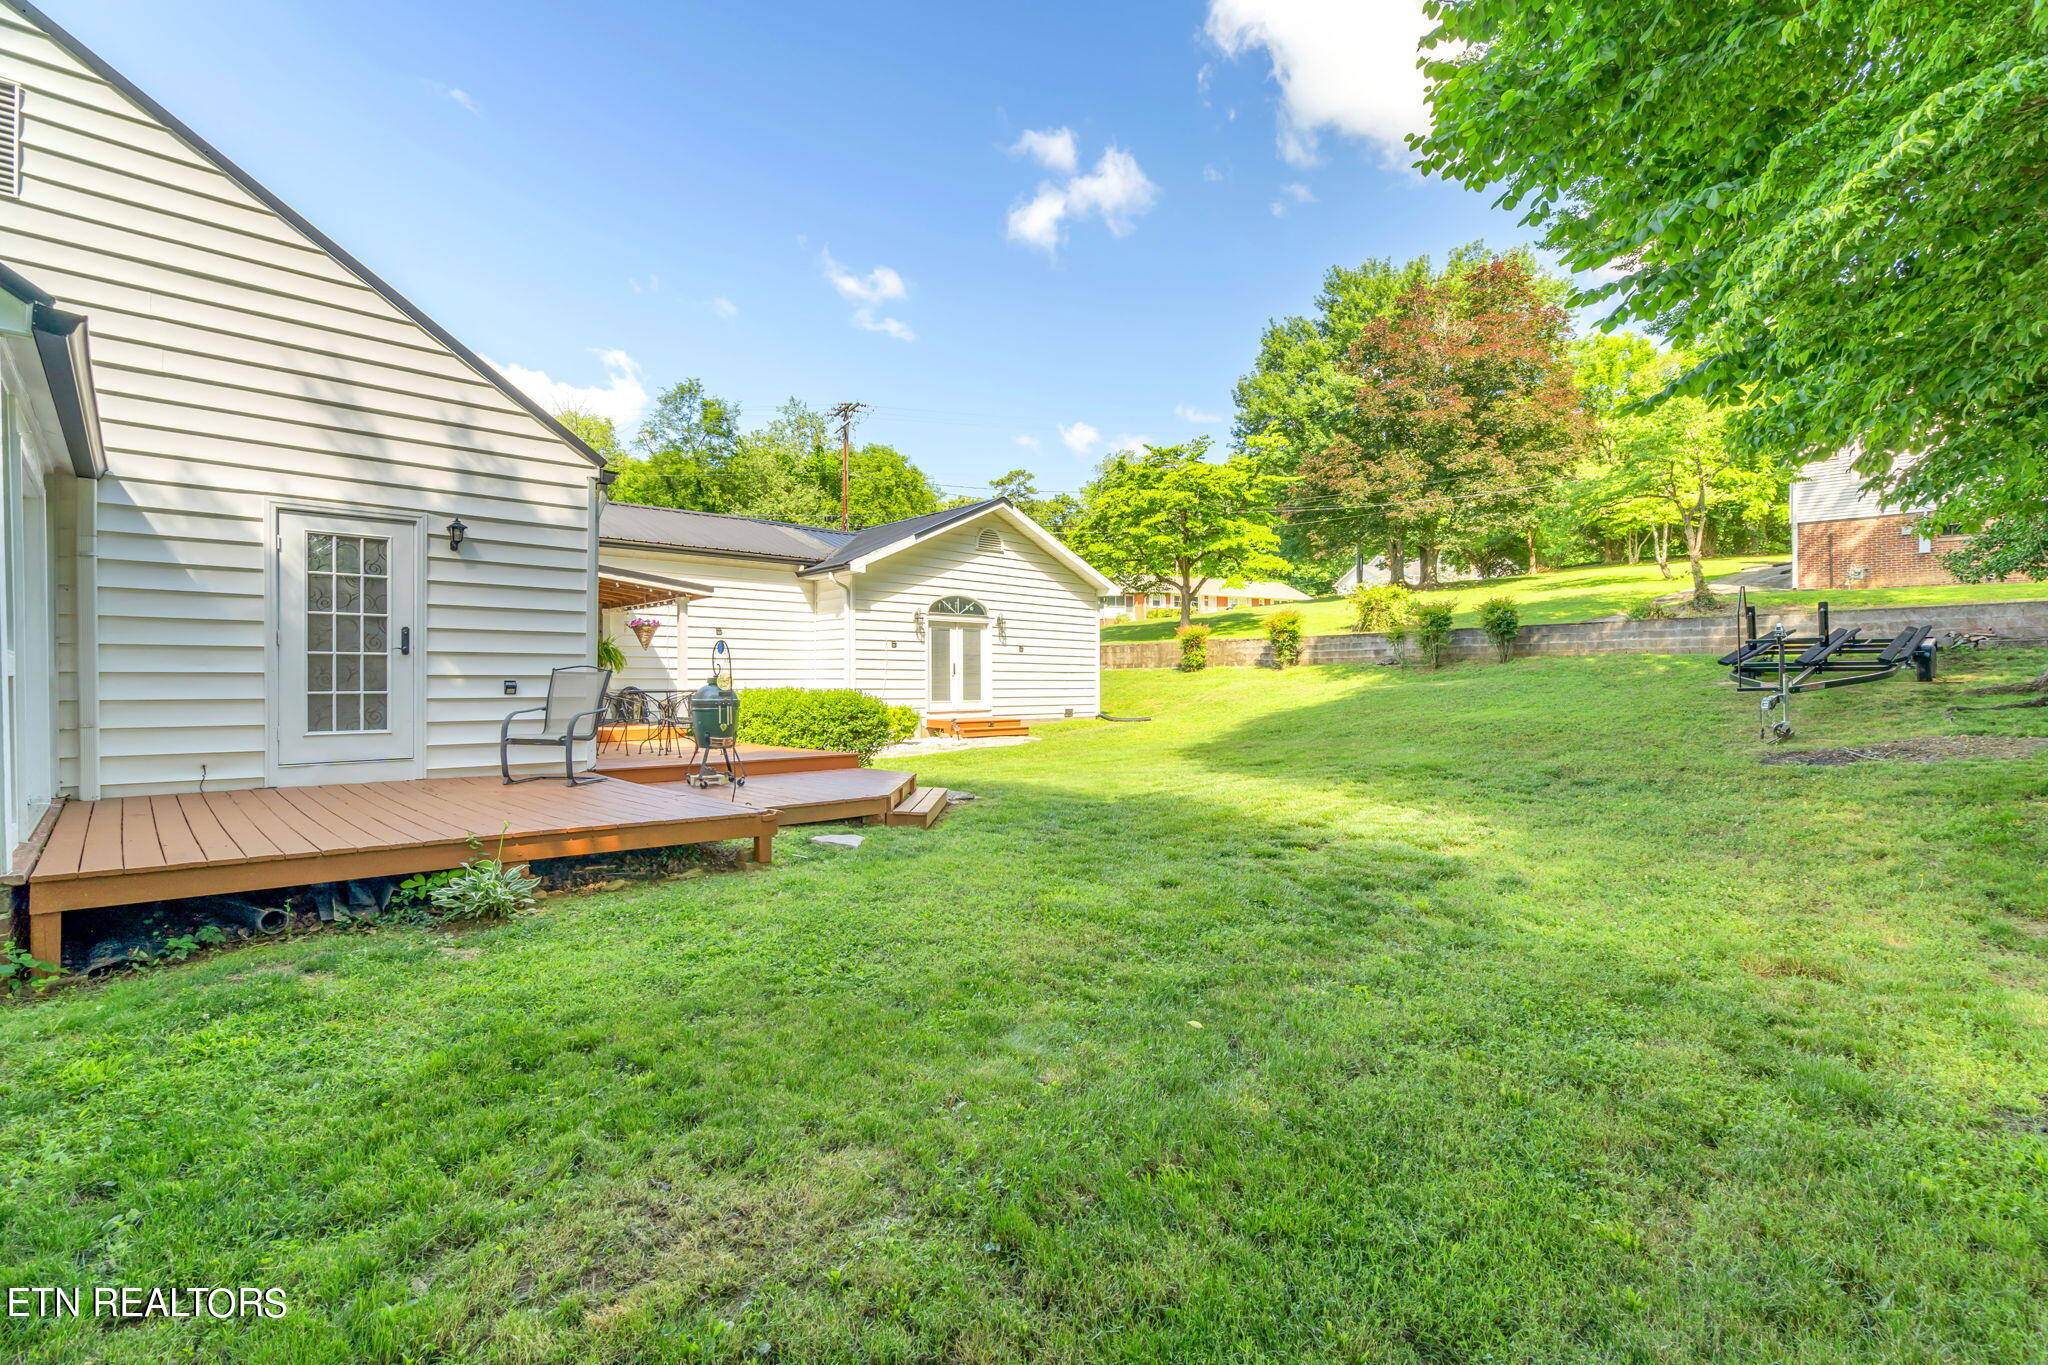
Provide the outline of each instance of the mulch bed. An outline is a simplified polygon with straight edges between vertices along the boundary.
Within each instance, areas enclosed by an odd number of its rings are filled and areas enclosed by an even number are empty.
[[[1867,761],[1939,762],[1957,759],[2019,759],[2033,757],[2048,749],[2048,737],[1987,735],[1983,736],[1929,736],[1881,742],[1863,746],[1821,750],[1775,751],[1760,758],[1763,764],[1832,767]]]

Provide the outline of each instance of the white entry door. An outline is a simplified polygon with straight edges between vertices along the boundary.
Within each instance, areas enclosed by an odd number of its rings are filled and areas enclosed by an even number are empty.
[[[980,711],[987,709],[986,686],[986,623],[934,623],[929,624],[930,710],[934,712]]]
[[[416,612],[421,550],[417,523],[294,511],[279,513],[278,694],[276,698],[279,766],[337,763],[413,763],[418,757],[419,674],[414,653],[420,643]]]

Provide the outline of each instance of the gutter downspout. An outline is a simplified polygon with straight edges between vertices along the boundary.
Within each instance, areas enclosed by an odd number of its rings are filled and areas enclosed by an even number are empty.
[[[97,584],[97,480],[80,479],[75,482],[74,579],[73,609],[75,613],[78,777],[80,800],[97,800],[101,796]]]
[[[843,636],[843,669],[846,687],[857,689],[856,666],[856,608],[854,575],[835,570],[827,576],[842,590]]]

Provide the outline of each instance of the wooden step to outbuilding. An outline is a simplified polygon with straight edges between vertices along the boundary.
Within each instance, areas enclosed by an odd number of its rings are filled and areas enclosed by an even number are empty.
[[[949,793],[947,789],[936,787],[921,787],[897,805],[885,818],[888,825],[913,825],[928,829],[945,814],[949,806]]]
[[[980,717],[952,717],[933,722],[931,727],[935,733],[963,739],[1029,736],[1029,727],[1023,720],[1014,718]]]

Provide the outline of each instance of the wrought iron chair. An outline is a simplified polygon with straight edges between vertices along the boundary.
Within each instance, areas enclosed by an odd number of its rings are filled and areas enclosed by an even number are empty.
[[[657,755],[670,755],[678,753],[680,739],[689,733],[686,700],[680,693],[671,691],[657,696],[650,694],[648,720],[649,732],[640,745],[641,752],[647,752],[651,746]]]
[[[575,786],[605,780],[600,776],[577,777],[574,767],[574,745],[595,740],[604,711],[604,695],[613,671],[593,665],[556,667],[551,674],[547,701],[543,706],[522,709],[507,716],[501,728],[501,771],[505,784],[537,780],[542,774],[514,778],[510,770],[509,752],[512,745],[556,746],[562,750],[566,783]],[[541,715],[541,732],[536,735],[513,736],[512,729],[515,720],[532,715]]]
[[[648,722],[652,699],[640,688],[629,686],[607,693],[605,700],[606,715],[601,722],[599,749],[623,750],[631,741],[631,727]]]

